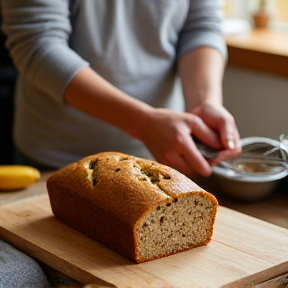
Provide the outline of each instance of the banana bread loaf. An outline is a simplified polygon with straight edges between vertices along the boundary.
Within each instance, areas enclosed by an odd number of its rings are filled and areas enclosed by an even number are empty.
[[[115,152],[106,152],[89,156],[58,171],[47,180],[47,186],[52,210],[55,216],[70,226],[134,261],[139,263],[170,255],[196,247],[208,244],[211,240],[218,203],[215,197],[198,186],[188,178],[174,169],[156,162]]]

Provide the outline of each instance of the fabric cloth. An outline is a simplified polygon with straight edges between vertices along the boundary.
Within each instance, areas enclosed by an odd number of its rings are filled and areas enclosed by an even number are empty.
[[[226,47],[221,30],[222,11],[220,1],[214,0],[97,0],[74,0],[71,9],[67,0],[1,0],[3,20],[2,30],[8,35],[7,46],[20,75],[17,82],[14,136],[15,145],[23,154],[42,165],[59,168],[84,157],[101,151],[117,151],[145,158],[153,158],[142,143],[116,128],[81,112],[64,103],[65,89],[75,74],[83,67],[89,66],[111,83],[128,94],[155,107],[160,107],[180,111],[184,109],[183,95],[177,74],[176,60],[192,49],[203,46],[208,46],[216,49],[226,58]]]
[[[16,249],[10,245],[4,242],[0,238],[0,288],[43,288],[48,287],[49,284],[46,277],[38,263],[31,258]]]

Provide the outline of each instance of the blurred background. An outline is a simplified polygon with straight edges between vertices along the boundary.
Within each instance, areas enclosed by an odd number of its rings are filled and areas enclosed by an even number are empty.
[[[0,35],[0,136],[0,165],[5,164],[12,164],[12,154],[13,150],[12,133],[13,109],[13,98],[14,88],[16,77],[16,71],[10,58],[8,52],[5,48],[4,44],[5,38],[1,30]],[[0,14],[1,16],[1,9]]]
[[[224,103],[226,107],[235,117],[241,137],[258,136],[268,137],[279,140],[279,135],[283,133],[288,133],[288,108],[287,110],[288,98],[288,0],[226,0],[222,1],[225,18],[223,25],[223,30],[226,37],[229,53],[228,63],[223,83]]]
[[[288,132],[288,110],[287,106],[288,86],[288,0],[219,0],[223,5],[223,13],[225,17],[223,24],[223,31],[226,37],[230,55],[228,61],[223,83],[224,105],[235,117],[241,137],[260,136],[278,139],[280,134]],[[0,32],[0,133],[1,137],[0,164],[12,164],[13,143],[12,139],[13,103],[14,86],[17,73],[7,51],[4,46],[5,38],[2,32]],[[266,27],[256,28],[254,18],[255,13],[267,20]],[[277,69],[277,62],[281,64],[281,73]],[[249,65],[250,59],[253,64]],[[258,57],[254,59],[254,55]]]
[[[265,5],[265,8],[269,14],[273,15],[271,23],[269,24],[270,28],[277,29],[282,29],[287,31],[288,17],[288,1],[286,0],[227,0],[221,0],[223,4],[223,11],[227,19],[243,19],[247,21],[252,24],[252,16],[255,11],[257,11],[259,6]]]

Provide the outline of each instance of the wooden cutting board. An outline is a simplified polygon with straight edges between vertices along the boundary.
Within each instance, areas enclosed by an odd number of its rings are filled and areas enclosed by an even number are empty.
[[[44,192],[45,187],[44,183],[37,188],[41,190],[40,196],[34,196],[17,202],[4,204],[0,209],[0,237],[31,256],[45,263],[63,273],[85,284],[90,283],[95,283],[102,287],[137,288],[190,288],[246,287],[250,287],[288,272],[288,230],[229,209],[220,206],[218,212],[214,230],[213,240],[206,246],[197,248],[168,257],[140,264],[136,264],[95,241],[90,239],[62,223],[52,215],[48,195]]]

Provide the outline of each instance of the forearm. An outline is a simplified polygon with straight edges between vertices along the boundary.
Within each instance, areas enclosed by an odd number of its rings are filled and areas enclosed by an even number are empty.
[[[224,67],[224,62],[222,56],[218,51],[211,48],[205,47],[192,51],[183,56],[179,63],[179,71],[182,82],[186,106],[187,111],[199,117],[213,130],[218,133],[221,142],[224,148],[234,148],[239,146],[239,135],[233,116],[227,111],[223,105],[222,92],[222,83]]]
[[[215,49],[207,47],[201,47],[184,54],[179,60],[178,65],[178,69],[182,84],[186,105],[186,109],[189,113],[196,107],[207,101],[212,104],[222,104],[222,85],[224,66],[224,61],[222,55]]]
[[[145,125],[145,119],[149,114],[153,112],[154,108],[126,94],[115,87],[102,78],[89,67],[85,67],[77,73],[68,86],[65,95],[65,99],[66,103],[92,116],[108,123],[124,131],[135,138],[139,138],[139,135],[142,125]]]

